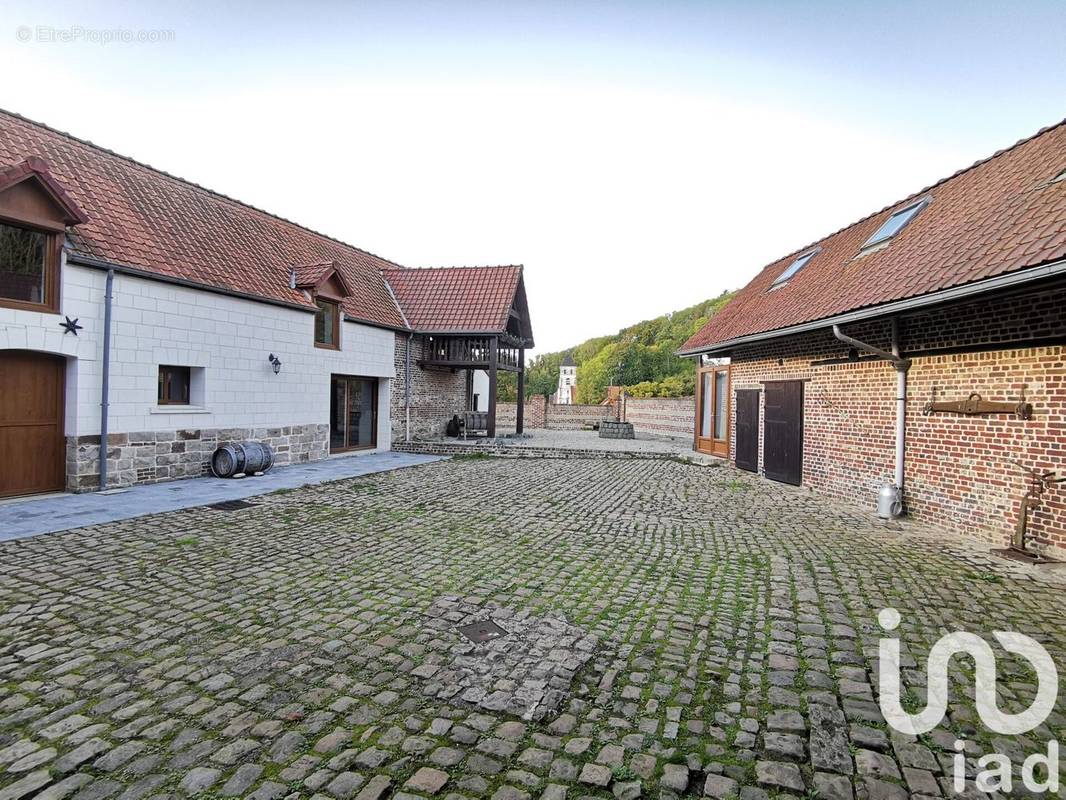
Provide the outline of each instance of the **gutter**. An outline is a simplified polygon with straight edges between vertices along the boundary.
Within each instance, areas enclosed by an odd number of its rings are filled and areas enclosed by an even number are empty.
[[[897,318],[893,317],[891,323],[892,351],[888,352],[844,334],[839,325],[833,325],[832,330],[835,338],[858,349],[866,351],[887,361],[895,367],[897,375],[894,489],[894,496],[889,503],[889,507],[882,512],[879,503],[879,512],[884,516],[897,516],[902,513],[905,464],[905,432],[907,385],[907,373],[912,364],[911,360],[900,357],[899,327]]]
[[[115,273],[115,269],[109,269],[107,273],[105,293],[102,368],[101,404],[99,458],[99,487],[101,491],[107,489],[108,468],[109,402],[110,352],[111,328],[113,297],[113,288]]]
[[[892,302],[778,329],[746,335],[708,346],[676,351],[676,355],[683,357],[694,357],[781,337],[814,331],[837,325],[842,325],[879,317],[899,314],[999,290],[1027,284],[1046,278],[1066,276],[1066,258],[1051,263],[915,297]]]

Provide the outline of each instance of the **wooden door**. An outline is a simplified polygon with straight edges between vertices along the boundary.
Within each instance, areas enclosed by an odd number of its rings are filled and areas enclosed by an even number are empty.
[[[0,350],[0,496],[12,496],[63,490],[65,481],[64,404],[65,364],[64,358],[28,351]]]
[[[763,439],[763,463],[765,476],[769,479],[800,486],[802,479],[803,427],[803,381],[781,381],[765,383],[765,415]]]
[[[697,373],[697,394],[696,449],[701,452],[723,457],[729,456],[730,419],[730,374],[728,365],[700,369]]]
[[[759,444],[760,391],[755,389],[736,390],[735,432],[735,463],[738,468],[753,472],[758,472]]]

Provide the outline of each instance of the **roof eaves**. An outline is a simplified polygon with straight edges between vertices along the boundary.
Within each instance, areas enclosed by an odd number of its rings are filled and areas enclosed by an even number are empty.
[[[1029,283],[1047,278],[1066,275],[1066,258],[1038,266],[1024,269],[922,295],[863,308],[782,328],[755,333],[707,345],[674,351],[680,357],[693,357],[778,338],[805,333],[824,328],[909,311]]]

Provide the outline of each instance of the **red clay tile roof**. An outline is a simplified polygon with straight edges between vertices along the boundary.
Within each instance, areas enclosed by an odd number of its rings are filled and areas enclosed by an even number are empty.
[[[492,333],[506,331],[509,319],[509,312],[519,290],[522,274],[522,266],[488,266],[484,267],[456,267],[425,269],[388,268],[384,273],[413,329],[428,332],[463,332]]]
[[[1053,181],[1066,167],[1066,120],[850,226],[770,264],[681,348],[681,352],[696,352],[744,336],[768,332],[906,298],[910,298],[1066,258],[1066,180]],[[926,195],[932,200],[885,248],[856,259],[863,244],[893,212]],[[789,283],[771,292],[772,281],[800,255],[817,245],[822,249]]]
[[[72,253],[177,279],[311,308],[303,292],[289,288],[290,271],[297,265],[333,261],[353,294],[344,302],[345,313],[356,319],[393,328],[407,327],[380,271],[398,266],[386,260],[283,219],[8,112],[0,111],[0,170],[6,170],[35,155],[44,160],[50,173],[89,219],[70,231]]]

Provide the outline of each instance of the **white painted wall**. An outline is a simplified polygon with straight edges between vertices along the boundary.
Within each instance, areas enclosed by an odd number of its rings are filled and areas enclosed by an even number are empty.
[[[268,427],[328,422],[331,373],[383,378],[379,387],[379,444],[387,450],[390,440],[390,383],[394,378],[394,332],[350,322],[342,323],[340,351],[313,347],[313,314],[263,303],[117,274],[114,283],[109,431],[114,432],[163,431],[187,428]],[[29,349],[61,354],[68,358],[67,436],[98,435],[105,272],[66,264],[62,271],[61,315],[0,308],[0,349]],[[169,364],[203,368],[203,407],[180,409],[156,406],[158,365]],[[64,315],[79,319],[79,336],[65,334],[59,325]],[[275,376],[267,358],[272,352],[282,360],[282,372]]]
[[[489,403],[489,376],[487,371],[483,370],[473,370],[473,386],[472,390],[474,394],[478,395],[477,402],[477,406],[473,410],[481,412],[487,412]]]

